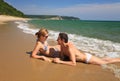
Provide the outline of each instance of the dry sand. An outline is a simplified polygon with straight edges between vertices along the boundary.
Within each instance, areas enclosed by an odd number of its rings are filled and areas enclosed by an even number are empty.
[[[0,24],[5,24],[6,21],[10,21],[21,20],[25,21],[26,20],[30,20],[27,18],[23,18],[11,16],[4,15],[0,15]]]
[[[107,70],[103,70],[100,66],[87,64],[79,63],[77,63],[77,66],[71,66],[59,64],[57,64],[41,61],[43,60],[35,59],[31,58],[29,53],[28,52],[32,51],[33,48],[35,43],[35,37],[32,35],[26,34],[21,31],[23,30],[18,29],[15,24],[16,23],[11,22],[7,22],[7,24],[1,24],[0,27],[0,81],[119,81],[114,75],[111,71]]]

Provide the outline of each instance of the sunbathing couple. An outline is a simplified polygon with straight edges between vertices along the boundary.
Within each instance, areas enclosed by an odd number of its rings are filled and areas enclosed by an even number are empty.
[[[60,64],[63,64],[75,66],[76,65],[76,61],[81,62],[87,63],[90,64],[94,64],[99,65],[111,63],[120,62],[120,58],[104,58],[102,59],[92,55],[88,53],[85,53],[79,50],[70,42],[68,42],[68,35],[65,33],[59,33],[59,35],[57,39],[58,45],[54,46],[49,46],[46,41],[46,40],[48,37],[48,33],[47,29],[43,28],[39,30],[35,35],[37,36],[37,40],[36,44],[32,53],[32,57],[34,58],[38,58],[43,60],[46,61],[52,62]],[[53,60],[52,60],[47,57],[54,57]],[[43,54],[44,55],[39,55],[39,54]],[[67,62],[66,60],[67,58]]]

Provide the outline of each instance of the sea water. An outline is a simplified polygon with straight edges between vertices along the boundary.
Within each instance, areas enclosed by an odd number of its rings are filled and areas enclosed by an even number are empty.
[[[22,29],[24,33],[30,34],[34,34],[33,35],[41,28],[47,28],[49,32],[49,36],[48,40],[50,39],[57,40],[58,34],[61,32],[65,32],[67,33],[69,37],[69,41],[72,41],[75,45],[77,48],[81,50],[92,54],[99,57],[107,57],[116,58],[116,57],[120,58],[120,21],[94,21],[76,20],[41,20],[35,19],[37,20],[31,20],[24,22],[14,22],[18,24],[18,28]],[[116,74],[118,76],[119,73],[120,75],[120,72]],[[31,25],[35,27],[30,27]],[[118,68],[116,71],[119,70]],[[107,67],[108,69],[108,66]]]

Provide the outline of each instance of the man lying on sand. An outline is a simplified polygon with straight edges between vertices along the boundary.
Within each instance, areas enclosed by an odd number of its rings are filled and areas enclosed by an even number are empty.
[[[53,59],[53,62],[63,64],[71,65],[75,66],[76,65],[76,61],[88,63],[93,64],[99,65],[111,63],[118,62],[120,62],[120,58],[105,58],[101,59],[97,57],[90,55],[92,54],[86,53],[85,53],[79,50],[70,42],[68,42],[68,35],[65,33],[59,33],[58,40],[57,38],[58,45],[54,46],[49,46],[46,41],[48,37],[48,33],[47,29],[43,28],[41,29],[35,34],[37,37],[37,41],[32,53],[32,57],[35,58],[37,58],[42,59],[42,60],[51,62],[52,60],[48,58],[47,58],[48,56],[53,57],[55,57],[55,59]],[[69,61],[64,61],[63,59],[67,57],[68,59],[69,57]],[[43,54],[42,56],[38,55],[38,53],[42,53]]]
[[[60,50],[61,50],[60,54],[61,58],[56,58],[52,61],[59,64],[63,64],[75,66],[76,65],[76,61],[88,63],[93,64],[99,65],[111,63],[118,62],[120,62],[120,58],[105,58],[101,59],[97,57],[90,55],[92,54],[86,53],[85,53],[79,50],[70,42],[68,42],[68,35],[65,33],[59,33],[59,35],[57,41],[60,46]],[[70,58],[69,59],[69,61],[64,61],[62,60],[66,57]]]

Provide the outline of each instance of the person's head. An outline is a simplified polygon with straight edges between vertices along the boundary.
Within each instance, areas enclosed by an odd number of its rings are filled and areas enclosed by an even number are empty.
[[[34,34],[37,36],[38,40],[40,40],[45,41],[48,37],[48,30],[44,28],[42,28],[36,33]]]
[[[65,33],[59,33],[58,40],[57,38],[58,44],[59,44],[63,43],[61,42],[68,43],[68,35]]]

